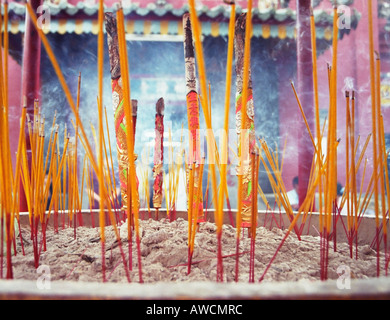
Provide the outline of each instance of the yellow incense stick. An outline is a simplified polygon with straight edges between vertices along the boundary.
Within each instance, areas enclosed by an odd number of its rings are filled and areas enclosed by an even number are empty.
[[[373,139],[372,137],[373,147],[373,154],[374,188],[374,193],[375,215],[376,227],[378,231],[379,225],[379,215],[378,192],[378,181],[376,171],[378,167],[377,154],[377,124],[376,107],[375,78],[374,49],[373,28],[372,5],[372,0],[368,0],[368,16],[369,38],[369,48],[370,70],[371,101],[372,125],[372,131]],[[379,255],[378,258],[378,263],[377,274],[379,277]],[[377,243],[379,245],[379,238]],[[379,247],[377,248],[379,251]]]
[[[190,250],[191,254],[192,254],[194,250],[195,236],[197,228],[198,216],[199,211],[197,207],[195,211],[195,216],[193,217],[192,228],[190,246]],[[202,161],[199,166],[200,166],[199,173],[199,184],[201,184],[202,179],[203,175],[204,163],[204,159],[203,157]],[[201,185],[199,185],[197,190],[197,198],[198,200],[202,190]]]
[[[385,143],[383,143],[382,146],[382,154],[385,162],[384,166],[385,170],[385,177],[389,177],[388,167],[387,164],[388,154],[386,151]],[[390,191],[389,178],[385,179],[387,195],[387,207],[389,211],[390,209]],[[382,218],[383,218],[383,232],[385,236],[384,242],[387,250],[387,244],[386,240],[387,236],[387,229],[386,214],[384,214]],[[379,123],[380,129],[380,135],[384,140],[384,130],[383,117],[382,115]],[[385,253],[387,253],[386,251],[385,249]]]
[[[128,195],[129,203],[127,210],[129,216],[129,208],[133,209],[134,224],[138,250],[140,245],[139,222],[139,198],[136,181],[136,172],[134,162],[134,141],[133,122],[132,115],[130,111],[130,84],[128,72],[129,69],[128,64],[127,48],[126,43],[124,25],[124,20],[123,9],[120,7],[117,11],[117,22],[118,38],[120,62],[121,73],[124,102],[124,107],[126,122],[126,136],[129,164],[127,172],[128,181],[130,182],[130,189],[128,186]],[[139,279],[141,283],[143,282],[142,273],[141,258],[139,253],[138,257]],[[129,194],[131,190],[131,195]]]
[[[109,127],[108,122],[107,112],[106,108],[104,108],[105,114],[106,125],[107,137],[109,147],[110,159],[112,172],[113,184],[115,188],[116,186],[116,180],[115,176],[113,159],[112,155],[111,142],[109,131]],[[116,196],[116,199],[118,207],[119,207],[118,199]]]
[[[134,151],[134,141],[133,122],[130,110],[130,84],[128,76],[128,72],[127,51],[126,43],[124,31],[124,22],[123,11],[121,7],[117,12],[118,38],[120,53],[120,58],[121,70],[123,70],[121,73],[123,86],[124,98],[124,104],[125,116],[127,120],[126,123],[127,132],[126,136],[128,153],[129,162],[128,175],[130,181],[132,193],[132,203],[134,210],[134,217],[136,232],[137,237],[139,237],[138,231],[138,201],[136,192],[137,188],[135,178],[135,170],[133,153]]]
[[[8,1],[6,0],[4,3],[4,55],[4,100],[6,108],[6,116],[8,116],[8,106],[9,108],[8,101],[8,64],[9,44],[8,23]]]
[[[381,131],[381,122],[382,118],[381,109],[381,91],[380,93],[381,83],[380,75],[381,67],[381,63],[379,54],[377,52],[376,65],[376,87],[375,85],[376,93],[376,111],[378,131],[378,153],[379,167],[379,178],[381,193],[381,213],[382,217],[383,233],[387,235],[386,206],[385,188],[384,173],[384,166],[387,166],[387,158],[383,159],[384,152],[383,151],[385,147],[385,138]]]
[[[188,0],[189,7],[191,23],[193,30],[193,34],[198,67],[200,82],[201,92],[202,96],[201,103],[202,108],[205,119],[207,129],[207,142],[208,146],[215,145],[215,139],[213,134],[211,120],[209,116],[209,112],[207,94],[207,84],[205,66],[203,55],[203,51],[202,47],[200,27],[195,7],[195,0]],[[218,208],[217,191],[215,164],[209,164],[212,179],[213,195],[214,205],[216,212],[219,212]]]
[[[85,153],[83,160],[82,178],[82,182],[80,190],[81,190],[81,196],[80,203],[82,207],[84,192],[84,184],[86,177],[86,163],[87,157]],[[80,209],[81,211],[81,208]],[[56,212],[56,209],[55,210]]]
[[[337,156],[336,149],[337,111],[337,55],[338,33],[337,23],[338,19],[337,8],[335,5],[333,11],[334,16],[333,21],[333,37],[332,50],[333,48],[332,67],[330,73],[330,103],[329,116],[327,152],[328,159],[327,163],[328,167],[326,178],[326,188],[327,192],[325,192],[325,213],[326,217],[325,222],[325,232],[329,235],[331,226],[332,210],[333,201],[336,199],[336,187],[337,179],[336,174]]]
[[[98,170],[99,192],[100,199],[99,203],[100,211],[99,216],[99,220],[101,239],[102,245],[104,245],[105,239],[105,205],[107,193],[104,187],[104,173],[103,150],[103,111],[102,113],[103,105],[103,56],[104,52],[103,35],[104,9],[103,5],[105,1],[99,0],[98,21],[98,89],[98,94],[99,92],[98,101],[99,130],[98,153]],[[105,272],[103,272],[103,282],[107,281],[106,280]],[[103,255],[103,259],[102,263],[105,263]],[[105,266],[102,270],[105,271]]]
[[[318,153],[317,148],[317,146],[315,142],[309,126],[307,119],[305,115],[300,101],[298,96],[294,85],[292,81],[291,84],[291,85],[293,89],[294,93],[295,96],[301,113],[303,118],[308,132],[314,148],[315,149],[315,153]]]
[[[58,168],[58,172],[54,181],[53,186],[53,194],[55,194],[57,190],[61,175],[62,170],[62,166],[63,168],[66,157],[68,144],[69,142],[69,137],[67,137],[67,138],[64,145],[63,154]],[[53,204],[54,200],[54,197],[52,197],[51,201],[48,208],[49,212],[48,213],[47,219],[49,219]]]
[[[346,166],[346,177],[345,190],[347,205],[347,228],[348,232],[350,232],[351,226],[351,209],[349,196],[350,194],[350,181],[349,150],[349,133],[351,124],[350,115],[350,104],[349,93],[347,90],[346,95],[346,126],[345,124],[346,132],[345,146]]]
[[[191,239],[191,235],[193,219],[192,215],[193,211],[193,198],[194,182],[194,178],[195,162],[193,162],[191,169],[190,167],[189,178],[189,190],[188,209],[188,245],[190,246]]]
[[[24,137],[25,125],[26,119],[27,107],[24,105],[22,109],[22,113],[20,121],[20,128],[18,145],[17,156],[16,162],[14,183],[13,190],[12,194],[14,195],[13,210],[13,212],[20,211],[16,209],[18,205],[17,197],[15,197],[17,190],[19,186],[21,168],[22,154],[22,149],[24,141]]]
[[[256,152],[255,161],[255,171],[254,180],[256,183],[254,183],[254,189],[253,193],[254,203],[253,209],[254,213],[252,216],[252,229],[251,227],[252,234],[252,238],[255,239],[257,230],[258,210],[258,203],[257,196],[258,186],[259,184],[257,182],[258,180],[259,164],[260,166],[259,154],[260,153]]]
[[[357,146],[355,152],[355,146],[354,148],[355,142],[355,94],[353,90],[352,92],[351,107],[350,130],[350,138],[351,160],[351,174],[352,194],[351,205],[352,211],[355,216],[355,227],[357,228],[358,223],[357,218],[358,220],[357,201],[357,193],[356,178],[357,174],[356,167],[356,160],[355,162],[357,151]]]
[[[322,161],[322,136],[320,130],[319,102],[318,91],[318,84],[317,63],[316,34],[315,20],[312,8],[311,9],[310,21],[311,29],[311,41],[312,49],[313,79],[314,101],[315,109],[316,125],[317,147],[317,174],[320,174],[321,170],[320,169]],[[319,224],[320,230],[322,230],[323,224],[323,219],[322,188],[322,179],[320,176],[318,185],[319,201]]]

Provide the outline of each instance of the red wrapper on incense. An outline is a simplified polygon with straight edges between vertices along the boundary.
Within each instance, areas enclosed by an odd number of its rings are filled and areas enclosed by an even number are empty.
[[[119,176],[121,190],[122,204],[123,209],[127,209],[128,199],[127,200],[128,179],[127,175],[129,163],[128,156],[128,148],[126,138],[126,129],[124,105],[124,99],[122,87],[122,82],[120,66],[118,37],[116,19],[114,14],[110,13],[105,13],[105,22],[107,34],[108,47],[110,62],[110,69],[112,85],[112,100],[114,116],[115,129],[118,158]],[[135,136],[138,100],[131,100],[132,108],[133,126],[134,138]],[[139,182],[136,176],[137,186],[138,187]],[[134,154],[135,161],[138,155]]]
[[[237,173],[242,175],[243,186],[242,189],[242,210],[241,214],[242,218],[242,227],[250,227],[251,223],[252,201],[254,186],[256,182],[252,181],[252,176],[251,172],[252,168],[250,155],[255,152],[256,142],[254,120],[254,106],[252,90],[252,85],[250,67],[249,70],[249,78],[247,86],[248,88],[248,92],[246,104],[246,114],[242,115],[241,111],[243,103],[242,99],[243,85],[243,74],[244,58],[245,38],[246,14],[241,14],[236,21],[235,36],[236,73],[237,75],[236,86],[237,90],[236,101],[236,130],[238,135],[240,164],[237,169]],[[245,134],[245,139],[243,139],[246,145],[241,145],[241,134]],[[241,117],[245,117],[245,128],[241,128],[242,122]]]
[[[192,163],[195,162],[197,163],[194,174],[193,203],[193,212],[198,209],[198,222],[204,222],[203,205],[203,199],[202,192],[198,192],[198,188],[202,188],[202,181],[200,181],[200,144],[198,131],[199,129],[199,103],[196,85],[195,58],[192,33],[189,13],[183,16],[184,38],[185,72],[186,80],[186,93],[187,106],[188,126],[190,134],[190,142],[188,162],[188,166],[186,171],[187,175],[187,188],[189,191],[189,171]]]

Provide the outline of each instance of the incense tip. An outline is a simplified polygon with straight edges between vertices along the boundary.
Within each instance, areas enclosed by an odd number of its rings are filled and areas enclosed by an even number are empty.
[[[133,99],[131,100],[132,108],[132,116],[137,116],[138,102],[138,100]]]
[[[230,0],[223,0],[224,3],[228,5],[235,5],[235,1],[233,0],[228,1]]]
[[[311,7],[310,5],[310,16],[314,16],[313,9],[312,5]]]
[[[348,97],[349,97],[349,91],[345,91],[345,96]]]
[[[163,116],[164,114],[165,105],[164,103],[164,99],[162,97],[157,101],[156,106],[156,113],[159,115]]]
[[[188,20],[186,19],[190,19],[190,15],[187,11],[187,13],[184,13],[183,17],[183,21]]]
[[[378,51],[374,50],[374,52],[376,56],[376,60],[380,60],[380,55]]]
[[[352,99],[355,99],[355,91],[352,91]]]
[[[117,2],[115,7],[116,11],[118,11],[122,9],[122,1],[118,1],[120,2]]]

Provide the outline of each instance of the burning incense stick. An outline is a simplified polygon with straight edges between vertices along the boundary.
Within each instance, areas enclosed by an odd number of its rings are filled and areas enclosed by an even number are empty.
[[[384,247],[385,257],[388,256],[387,231],[387,224],[386,215],[385,213],[383,217],[383,221]],[[387,164],[387,160],[389,155],[386,151],[385,144],[384,142],[382,145],[382,155],[385,160],[384,163],[386,164],[384,165],[385,171],[385,177],[389,177],[388,167]],[[390,210],[390,187],[389,178],[385,179],[385,186],[387,193],[387,203],[388,213]],[[384,129],[383,118],[381,115],[380,124],[379,122],[380,128],[380,135],[383,140],[384,138]],[[388,273],[388,272],[388,260],[386,263],[386,277]]]
[[[203,112],[205,119],[207,131],[207,143],[211,151],[215,145],[215,138],[213,133],[212,128],[211,118],[209,112],[207,94],[207,83],[205,66],[201,37],[200,26],[195,7],[195,0],[188,0],[192,30],[193,35],[198,67],[200,83],[201,93],[201,104]],[[211,176],[213,193],[213,201],[216,212],[218,212],[217,189],[216,175],[215,164],[210,162],[209,167],[211,172]]]
[[[381,275],[380,274],[379,259],[379,232],[379,208],[378,181],[376,171],[378,167],[377,154],[377,131],[376,100],[375,87],[376,89],[375,80],[375,70],[374,51],[373,28],[372,1],[373,0],[368,0],[368,15],[369,37],[369,49],[370,71],[371,100],[372,125],[373,143],[373,160],[374,188],[375,219],[376,223],[377,241],[376,245],[377,255],[377,276]]]
[[[352,199],[351,204],[355,217],[355,224],[356,228],[357,228],[358,210],[357,211],[358,206],[357,199],[357,187],[356,182],[357,170],[360,165],[360,162],[357,166],[355,161],[356,157],[356,152],[354,147],[355,143],[355,93],[356,92],[352,91],[351,106],[351,117],[350,140],[350,145],[352,158],[351,160],[352,182],[351,180],[352,188]],[[357,249],[356,251],[356,258],[357,256]],[[365,148],[364,147],[364,151],[363,154],[365,152]]]
[[[154,181],[153,188],[153,205],[156,210],[156,221],[158,218],[158,211],[160,207],[161,209],[163,190],[162,191],[163,178],[163,155],[164,147],[163,143],[164,135],[164,121],[163,123],[164,115],[164,111],[165,107],[163,98],[160,98],[156,104],[155,127],[155,133],[154,160],[153,177]]]
[[[252,87],[250,71],[250,43],[252,16],[252,1],[248,0],[247,14],[241,14],[236,23],[235,38],[236,70],[237,76],[236,85],[237,89],[236,106],[236,129],[239,136],[238,157],[239,157],[238,178],[238,209],[236,219],[237,236],[236,253],[235,281],[238,281],[239,265],[239,247],[240,231],[241,227],[256,227],[251,225],[251,210],[253,192],[251,192],[253,181],[251,181],[250,165],[248,161],[250,162],[249,153],[254,150],[255,144],[254,115],[254,108],[252,92]]]
[[[230,7],[231,9],[229,24],[229,29],[228,48],[226,70],[226,78],[225,101],[224,124],[224,135],[222,140],[221,169],[221,175],[220,191],[218,201],[218,211],[216,215],[216,219],[218,239],[218,254],[219,260],[222,260],[222,246],[221,242],[222,236],[223,214],[223,204],[225,196],[228,203],[227,174],[228,152],[228,133],[229,121],[230,99],[232,76],[232,71],[234,47],[235,19],[235,5],[233,2]],[[223,266],[221,263],[218,268],[222,268],[216,273],[223,275]],[[231,216],[231,220],[233,223],[233,219]]]
[[[327,153],[328,156],[327,161],[327,169],[325,187],[325,210],[324,229],[321,231],[324,238],[324,248],[321,252],[321,279],[326,281],[327,277],[328,249],[329,249],[329,237],[332,219],[333,205],[336,199],[337,171],[337,136],[336,138],[337,130],[337,58],[338,36],[338,24],[337,7],[334,5],[333,14],[334,14],[333,21],[333,41],[332,45],[333,51],[332,64],[332,68],[330,71],[330,95],[329,118],[328,130]]]
[[[130,219],[129,214],[130,208],[133,210],[132,215],[134,218],[134,226],[136,237],[138,256],[139,282],[143,283],[142,274],[142,268],[140,246],[139,221],[138,219],[139,209],[139,198],[137,184],[136,173],[133,154],[134,152],[134,137],[133,116],[130,109],[130,84],[128,72],[128,60],[126,43],[124,25],[124,17],[122,8],[120,7],[117,12],[118,28],[118,35],[119,57],[122,82],[123,82],[123,93],[124,109],[126,121],[126,144],[128,149],[129,157],[127,176],[131,188],[128,190],[127,195],[129,196],[131,190],[131,200],[132,206],[129,202],[127,210],[128,214],[128,224]]]
[[[128,203],[128,170],[129,158],[128,154],[130,146],[127,143],[126,119],[124,101],[125,103],[123,84],[123,79],[121,75],[118,36],[117,24],[115,16],[111,13],[105,13],[105,22],[107,33],[107,37],[110,62],[110,66],[112,85],[112,96],[114,116],[116,139],[118,157],[119,175],[122,199],[122,207],[126,210]],[[133,129],[133,133],[135,132],[137,113],[137,100],[131,100],[132,110],[131,114]],[[133,146],[134,144],[134,136],[133,138]]]
[[[184,37],[185,70],[186,78],[186,90],[187,108],[188,124],[190,136],[190,145],[188,162],[192,163],[193,161],[198,162],[200,161],[200,155],[199,126],[199,109],[198,96],[196,84],[195,61],[195,56],[192,33],[190,15],[186,13],[183,17]],[[203,204],[202,195],[200,192],[200,199],[197,198],[197,189],[202,188],[199,173],[200,168],[197,166],[194,171],[194,198],[193,203],[198,213],[199,221],[204,221],[203,212]],[[187,177],[189,176],[188,172],[189,168],[187,168]],[[207,116],[210,116],[209,111]]]
[[[99,204],[100,210],[99,217],[100,233],[102,248],[102,260],[103,278],[103,282],[106,282],[105,265],[105,202],[107,194],[104,185],[104,173],[103,150],[103,79],[103,56],[104,52],[103,35],[104,11],[104,0],[99,0],[98,21],[98,49],[97,47],[98,55],[98,106],[99,139],[98,148],[98,170],[99,192],[100,199]]]
[[[105,20],[107,35],[108,46],[110,61],[110,67],[112,83],[112,97],[114,114],[116,141],[118,157],[119,175],[122,198],[122,204],[123,208],[127,208],[128,204],[128,197],[127,193],[128,185],[127,180],[128,156],[126,140],[126,134],[124,121],[125,117],[124,108],[123,91],[120,84],[122,83],[119,56],[119,50],[117,28],[115,16],[111,13],[105,13]]]
[[[323,227],[323,205],[322,192],[323,188],[322,185],[321,168],[323,163],[322,150],[322,138],[320,126],[319,105],[318,86],[317,63],[317,53],[316,38],[317,40],[315,22],[312,6],[310,9],[311,13],[310,18],[311,36],[312,56],[313,80],[314,100],[315,110],[316,126],[317,148],[317,166],[316,171],[320,176],[318,185],[319,201],[319,226],[321,231]]]
[[[346,100],[346,123],[345,128],[346,132],[345,133],[346,137],[345,142],[345,146],[346,168],[346,176],[345,189],[347,208],[347,228],[350,239],[352,238],[350,236],[351,232],[351,213],[350,190],[350,166],[349,149],[350,151],[349,144],[350,140],[349,137],[351,124],[350,115],[350,104],[349,93],[347,90],[345,94]],[[352,248],[350,245],[350,255],[352,259]],[[351,246],[351,241],[350,244]]]
[[[255,138],[254,115],[254,106],[252,90],[252,86],[250,64],[250,46],[251,24],[251,1],[248,1],[248,13],[240,15],[236,22],[235,35],[235,43],[236,67],[237,78],[236,83],[237,90],[236,105],[236,129],[238,134],[239,144],[238,148],[239,164],[238,170],[239,180],[239,209],[237,225],[237,232],[239,233],[240,226],[245,227],[251,227],[252,198],[253,194],[251,190],[254,183],[251,178],[250,154],[255,151],[256,138]]]
[[[210,157],[216,153],[215,147],[216,145],[215,138],[212,129],[212,124],[208,105],[207,92],[207,83],[205,65],[203,54],[203,48],[201,38],[201,33],[200,26],[195,7],[195,0],[188,0],[190,16],[197,60],[201,92],[201,104],[206,123],[207,133],[207,140],[208,150],[214,150],[215,152],[209,152]],[[218,206],[217,193],[218,195],[217,186],[215,165],[212,161],[209,165],[211,175],[213,195],[213,201],[216,213],[220,212]],[[217,255],[217,281],[223,281],[222,267],[222,258]]]
[[[384,133],[382,134],[381,125],[383,118],[382,119],[381,102],[381,92],[380,94],[381,82],[380,74],[381,68],[381,62],[380,57],[378,52],[375,52],[377,56],[376,61],[376,88],[376,111],[378,131],[378,149],[379,171],[379,178],[381,193],[381,207],[380,211],[382,216],[382,221],[384,240],[385,256],[387,253],[387,232],[386,209],[385,184],[384,177],[384,166],[387,166],[387,157],[382,156],[386,155],[385,148],[385,140]]]

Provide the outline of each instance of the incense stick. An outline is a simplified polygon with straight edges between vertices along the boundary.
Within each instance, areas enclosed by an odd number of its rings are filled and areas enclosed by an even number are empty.
[[[122,8],[120,7],[117,12],[118,32],[119,55],[120,59],[120,68],[123,85],[124,108],[126,120],[126,140],[129,157],[129,166],[127,175],[130,181],[132,202],[132,206],[129,205],[127,210],[133,209],[134,225],[135,228],[138,256],[139,281],[143,283],[142,274],[142,270],[140,246],[139,222],[138,218],[139,202],[134,161],[134,135],[133,118],[130,111],[130,84],[128,76],[128,60],[126,43],[124,29],[124,17]]]
[[[381,124],[383,119],[381,109],[381,94],[380,90],[381,86],[381,77],[380,79],[381,63],[379,53],[375,52],[377,56],[376,61],[376,77],[375,81],[376,87],[376,111],[378,131],[378,149],[379,171],[379,178],[381,194],[381,209],[382,221],[384,240],[385,256],[387,253],[387,233],[386,210],[385,183],[384,178],[384,166],[387,166],[387,157],[385,158],[382,156],[386,155],[385,139],[384,132],[382,135]]]
[[[195,55],[192,32],[192,27],[189,13],[183,16],[184,40],[185,70],[186,80],[186,89],[187,111],[189,134],[190,134],[189,141],[190,145],[189,150],[189,164],[193,161],[200,163],[200,156],[199,115],[199,106],[198,95],[196,85],[195,60]],[[202,199],[202,194],[199,192],[200,198],[196,198],[198,193],[197,189],[201,188],[200,173],[200,169],[198,165],[194,172],[194,202],[195,210],[199,211],[198,215],[201,221],[204,221]],[[208,118],[210,118],[210,109],[207,105],[208,110],[207,111]],[[187,177],[189,168],[187,168]]]
[[[251,217],[252,195],[249,190],[255,182],[251,181],[250,164],[250,153],[254,151],[255,142],[254,119],[254,110],[252,90],[252,84],[250,72],[250,55],[251,15],[252,1],[248,1],[248,12],[245,14],[241,14],[236,23],[235,36],[236,71],[237,75],[236,85],[237,89],[236,106],[236,120],[239,143],[238,150],[239,163],[238,172],[239,193],[238,198],[237,233],[239,235],[241,226],[250,227]]]
[[[215,144],[215,138],[212,129],[212,125],[209,113],[207,94],[207,85],[205,65],[203,55],[203,51],[201,39],[201,35],[199,23],[195,7],[195,0],[188,0],[193,35],[198,66],[199,78],[200,78],[201,98],[201,104],[203,112],[205,119],[207,131],[207,141],[208,147],[212,148]],[[210,163],[209,168],[211,172],[212,187],[213,193],[213,201],[216,212],[219,212],[218,205],[217,194],[217,187],[215,165],[214,163]],[[217,279],[220,279],[222,282],[222,274],[217,274]],[[217,265],[222,265],[222,260],[218,259]],[[219,270],[223,270],[220,267]]]
[[[378,238],[379,230],[379,208],[378,199],[379,201],[378,192],[378,180],[376,172],[378,167],[377,154],[377,124],[376,99],[375,70],[374,51],[373,28],[372,4],[372,0],[368,0],[368,16],[369,38],[369,50],[370,72],[371,103],[372,125],[372,131],[373,139],[372,137],[373,147],[373,160],[374,188],[375,219],[376,224],[377,240],[376,244],[377,256],[377,276],[379,277],[380,273],[379,262],[379,236]]]
[[[163,143],[164,137],[164,121],[163,123],[164,116],[164,112],[165,106],[163,97],[156,102],[155,128],[155,133],[154,160],[153,177],[154,181],[153,188],[153,206],[156,210],[156,221],[158,218],[158,211],[161,207],[162,201],[162,195],[163,173],[162,175],[163,167],[163,155],[164,147]]]

